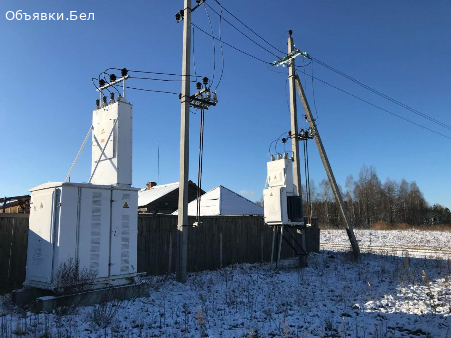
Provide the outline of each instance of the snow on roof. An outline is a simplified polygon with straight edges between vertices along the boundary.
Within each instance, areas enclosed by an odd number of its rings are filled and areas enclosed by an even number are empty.
[[[234,192],[229,189],[219,185],[201,196],[200,209],[200,216],[227,215],[263,215],[263,207],[259,206],[255,203]],[[194,200],[188,204],[188,215],[197,215],[197,200]],[[176,211],[172,214],[177,215],[179,211]]]
[[[174,182],[176,183],[172,183],[163,185],[158,185],[151,188],[147,190],[143,189],[138,192],[138,205],[139,207],[148,205],[150,203],[179,188],[179,182]]]

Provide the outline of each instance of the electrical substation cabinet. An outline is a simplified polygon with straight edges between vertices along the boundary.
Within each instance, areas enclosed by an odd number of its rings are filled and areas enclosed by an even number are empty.
[[[264,208],[264,215],[265,223],[269,225],[303,225],[302,204],[301,197],[297,196],[296,188],[293,182],[293,171],[292,160],[285,156],[267,163],[267,188],[263,190]]]
[[[101,99],[96,101],[96,108],[92,114],[92,148],[91,175],[88,183],[78,183],[70,182],[70,174],[87,139],[87,136],[70,170],[65,182],[46,183],[31,189],[31,199],[27,256],[26,275],[24,286],[52,290],[78,283],[77,274],[86,272],[85,277],[89,277],[90,287],[97,288],[130,284],[138,274],[137,269],[137,247],[138,189],[131,187],[132,181],[132,105],[120,94],[115,101],[112,94],[108,103],[102,93]],[[60,281],[60,272],[72,273],[71,280]]]
[[[58,287],[57,273],[63,263],[79,263],[79,270],[89,271],[95,276],[94,287],[103,287],[109,285],[119,285],[127,283],[129,278],[137,275],[137,193],[139,189],[114,186],[64,182],[65,183],[47,183],[31,189],[31,199],[26,276],[25,286],[52,290]]]

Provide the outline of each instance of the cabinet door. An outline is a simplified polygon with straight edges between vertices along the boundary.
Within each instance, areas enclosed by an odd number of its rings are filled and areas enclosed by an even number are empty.
[[[137,191],[113,190],[112,215],[111,251],[111,262],[110,275],[113,276],[128,274],[137,272],[136,256],[137,256]]]
[[[110,235],[110,210],[111,190],[101,189],[81,188],[80,220],[78,256],[81,269],[85,268],[96,273],[96,277],[108,277]]]
[[[54,240],[55,206],[56,190],[53,188],[32,192],[29,225],[27,258],[26,281],[36,281],[48,283],[52,281],[53,248]]]

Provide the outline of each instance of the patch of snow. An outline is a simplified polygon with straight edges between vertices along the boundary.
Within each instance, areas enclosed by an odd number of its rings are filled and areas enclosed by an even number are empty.
[[[365,246],[382,246],[387,245],[408,246],[427,247],[437,249],[448,249],[451,241],[451,232],[431,231],[405,230],[354,230],[356,238],[360,245]],[[331,244],[343,244],[349,242],[346,231],[344,230],[321,230],[321,242]]]
[[[349,253],[324,251],[309,256],[309,266],[301,270],[294,268],[295,260],[285,260],[281,269],[275,272],[269,264],[241,264],[218,270],[189,274],[187,283],[181,284],[175,281],[173,275],[144,278],[141,282],[149,283],[149,296],[132,300],[78,308],[77,313],[70,315],[19,313],[4,310],[0,320],[0,336],[8,338],[13,330],[27,337],[40,337],[47,331],[54,337],[316,337],[451,337],[451,265],[449,260],[394,256],[375,254],[363,254],[360,263],[351,261]]]

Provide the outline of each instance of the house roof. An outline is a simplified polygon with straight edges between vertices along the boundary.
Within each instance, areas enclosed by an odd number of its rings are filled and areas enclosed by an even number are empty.
[[[30,200],[31,196],[29,195],[21,195],[23,196],[6,197],[6,202],[11,201],[17,200],[18,201],[25,201]],[[2,203],[4,202],[4,198],[0,198],[0,203]]]
[[[148,205],[150,203],[179,188],[179,182],[174,182],[176,183],[172,183],[163,185],[158,185],[151,188],[147,190],[143,189],[138,192],[138,205],[139,207]]]
[[[255,203],[238,194],[223,186],[219,185],[201,196],[200,203],[200,216],[225,215],[263,215],[263,208]],[[197,215],[197,200],[194,200],[188,204],[188,215]],[[174,215],[178,214],[178,211],[174,211]]]

